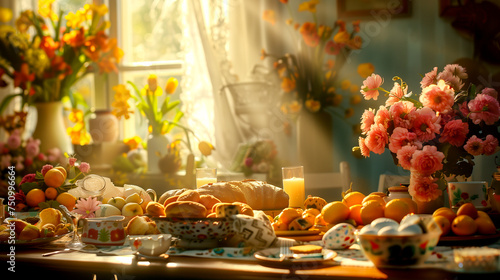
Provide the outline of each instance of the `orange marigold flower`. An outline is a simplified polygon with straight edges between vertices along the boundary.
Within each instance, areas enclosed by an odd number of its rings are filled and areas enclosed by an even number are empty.
[[[85,43],[85,31],[83,27],[77,30],[73,30],[63,35],[63,41],[64,43],[69,45],[74,48],[82,47]]]
[[[303,38],[305,42],[308,46],[313,47],[317,46],[319,43],[320,38],[317,32],[316,28],[316,24],[310,22],[306,22],[300,27],[299,31],[303,37]]]

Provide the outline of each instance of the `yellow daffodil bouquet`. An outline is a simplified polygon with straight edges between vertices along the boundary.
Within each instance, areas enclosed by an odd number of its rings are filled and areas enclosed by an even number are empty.
[[[0,78],[1,84],[5,85],[11,80],[17,91],[3,100],[0,109],[0,113],[14,97],[22,98],[22,112],[25,105],[40,102],[60,101],[65,97],[71,96],[70,88],[87,74],[96,71],[96,65],[100,73],[106,73],[117,70],[116,65],[123,55],[123,51],[118,47],[116,38],[109,38],[105,31],[111,25],[102,19],[108,11],[107,5],[86,5],[74,13],[70,12],[65,17],[62,10],[57,15],[52,9],[53,0],[47,0],[38,2],[38,11],[27,10],[22,12],[15,22],[15,27],[7,24],[0,25]],[[9,22],[10,18],[1,17],[5,22]]]
[[[341,20],[335,20],[332,26],[320,24],[317,19],[316,10],[320,0],[311,0],[301,3],[298,8],[298,12],[309,12],[313,20],[302,23],[294,21],[292,10],[287,0],[280,0],[280,2],[287,6],[291,18],[285,23],[293,28],[292,34],[299,43],[294,54],[275,55],[262,50],[262,59],[273,58],[275,68],[281,81],[281,87],[283,91],[281,110],[286,114],[298,114],[304,107],[310,112],[316,113],[330,106],[339,107],[345,110],[343,117],[351,117],[354,113],[352,106],[361,102],[362,98],[359,92],[359,87],[351,84],[349,80],[339,81],[338,75],[352,50],[356,50],[362,48],[362,38],[357,34],[360,30],[360,21],[353,21],[352,26],[352,31],[349,32],[345,22]],[[358,66],[358,72],[364,79],[374,71],[373,65],[366,63]],[[266,10],[263,15],[263,19],[274,25],[276,23],[275,12],[271,10]],[[347,94],[348,102],[343,102],[345,93],[340,92],[344,90]]]

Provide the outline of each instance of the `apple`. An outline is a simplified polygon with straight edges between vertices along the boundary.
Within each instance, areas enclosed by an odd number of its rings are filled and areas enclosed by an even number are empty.
[[[126,197],[125,202],[128,203],[134,202],[138,204],[140,204],[142,203],[142,199],[140,195],[138,193],[134,193]]]
[[[107,201],[107,205],[108,204],[112,205],[121,210],[126,203],[127,203],[125,199],[122,197],[112,197]]]
[[[122,214],[120,208],[119,210],[116,206],[109,204],[102,204],[98,206],[100,207],[95,213],[96,217],[104,217],[120,215]]]
[[[129,202],[124,205],[122,209],[122,215],[125,216],[130,216],[143,215],[144,212],[143,209],[139,203],[133,202]]]

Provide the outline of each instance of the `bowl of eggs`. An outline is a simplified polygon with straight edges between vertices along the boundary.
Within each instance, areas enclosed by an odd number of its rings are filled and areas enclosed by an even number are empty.
[[[404,217],[400,223],[388,218],[380,218],[373,221],[370,224],[355,232],[356,239],[363,252],[368,259],[373,262],[376,267],[401,267],[418,265],[424,263],[434,249],[438,242],[441,233],[441,229],[434,221],[431,215],[415,215],[411,214]]]

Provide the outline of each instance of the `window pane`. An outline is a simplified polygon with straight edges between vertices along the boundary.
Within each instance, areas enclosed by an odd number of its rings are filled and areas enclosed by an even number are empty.
[[[119,26],[122,40],[121,45],[125,54],[123,61],[123,65],[133,65],[139,63],[157,64],[171,60],[177,60],[182,59],[182,18],[183,10],[186,5],[186,1],[168,0],[145,0],[141,1],[131,0],[120,1],[122,14],[121,23]]]

